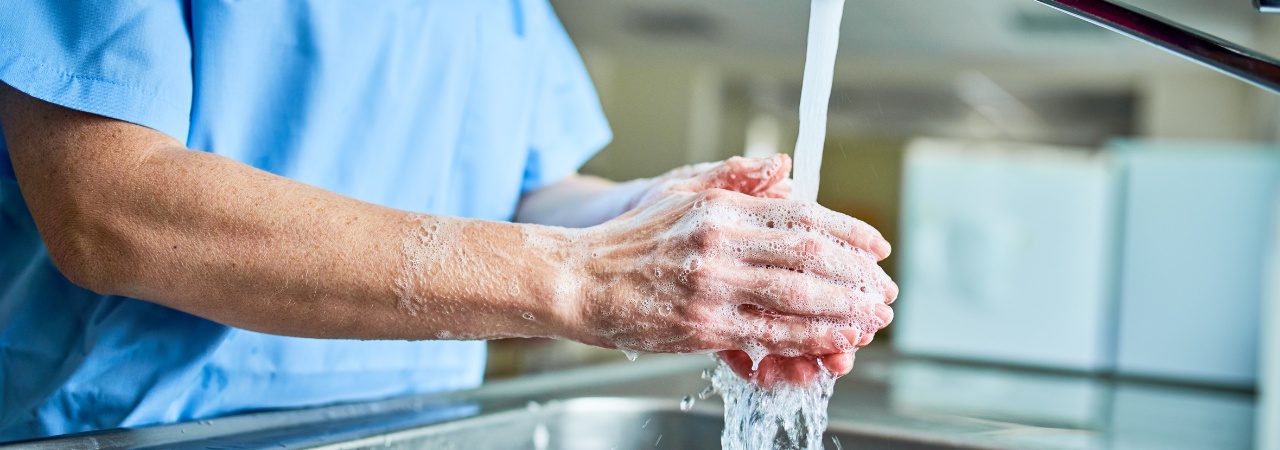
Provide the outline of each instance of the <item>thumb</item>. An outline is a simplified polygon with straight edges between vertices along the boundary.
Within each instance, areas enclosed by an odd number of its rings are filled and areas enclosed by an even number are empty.
[[[792,168],[790,158],[784,153],[761,159],[734,157],[691,179],[682,190],[699,192],[710,189],[723,189],[754,196],[759,196],[785,179]]]

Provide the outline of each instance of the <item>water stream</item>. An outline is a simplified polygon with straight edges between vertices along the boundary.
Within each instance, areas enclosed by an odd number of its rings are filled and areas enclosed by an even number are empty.
[[[806,59],[803,80],[799,113],[800,123],[797,141],[794,152],[794,169],[793,173],[794,187],[793,198],[804,201],[816,201],[818,190],[820,169],[826,133],[828,109],[844,4],[844,0],[812,0]]]
[[[828,423],[827,406],[836,377],[825,370],[820,370],[818,375],[807,387],[783,383],[771,388],[762,387],[735,374],[723,361],[712,374],[712,387],[724,399],[725,417],[721,442],[723,450],[823,450],[822,438]]]

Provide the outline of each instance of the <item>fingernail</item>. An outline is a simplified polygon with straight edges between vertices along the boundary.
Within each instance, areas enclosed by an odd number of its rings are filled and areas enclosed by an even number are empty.
[[[887,241],[882,238],[878,238],[873,240],[872,245],[872,251],[882,258],[886,258],[890,255],[892,251],[892,247]]]
[[[880,322],[878,325],[882,329],[892,322],[894,315],[893,309],[885,304],[876,304],[874,314]]]
[[[868,333],[864,334],[858,344],[858,347],[863,347],[871,343],[874,338],[874,333]]]

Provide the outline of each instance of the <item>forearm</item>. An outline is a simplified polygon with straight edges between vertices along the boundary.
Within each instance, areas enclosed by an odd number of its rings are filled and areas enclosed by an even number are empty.
[[[554,279],[560,267],[525,246],[521,225],[411,214],[355,200],[260,171],[212,154],[171,148],[154,154],[131,175],[103,192],[113,192],[118,208],[101,222],[113,238],[101,240],[88,263],[102,263],[95,278],[106,279],[114,293],[154,301],[233,326],[276,334],[313,337],[377,339],[422,339],[554,334],[555,296],[540,283],[543,277]],[[530,321],[522,318],[525,312],[548,320]],[[106,254],[122,255],[116,262],[98,256]]]
[[[280,177],[216,155],[188,150],[167,136],[141,127],[32,100],[0,84],[0,118],[22,192],[55,263],[76,283],[102,293],[131,296],[196,314],[225,324],[261,332],[307,337],[425,339],[448,337],[559,336],[572,317],[545,283],[563,276],[555,255],[523,244],[533,234],[555,241],[558,231],[544,227],[416,215],[363,202]],[[421,242],[433,243],[432,251],[418,251]]]
[[[515,218],[517,222],[551,225],[574,228],[583,228],[600,224],[619,216],[634,208],[646,190],[652,187],[653,179],[641,179],[623,183],[616,183],[596,177],[574,174],[557,183],[523,195]]]

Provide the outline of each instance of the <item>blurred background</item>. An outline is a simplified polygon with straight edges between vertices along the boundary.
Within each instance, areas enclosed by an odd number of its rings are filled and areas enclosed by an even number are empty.
[[[819,203],[878,227],[896,249],[882,265],[902,286],[895,322],[864,352],[905,360],[889,370],[864,362],[869,377],[884,381],[894,411],[959,412],[966,416],[1109,430],[1110,448],[1251,448],[1259,380],[1260,319],[1271,288],[1277,185],[1280,180],[1280,96],[1030,0],[847,0],[832,93]],[[809,6],[804,0],[551,0],[588,67],[615,135],[613,142],[585,165],[583,172],[615,180],[649,177],[690,163],[791,152],[796,138]],[[1129,0],[1129,4],[1268,55],[1280,55],[1280,15],[1259,14],[1248,0]],[[492,341],[487,377],[496,379],[622,359],[622,353],[551,340]],[[1132,431],[1157,447],[1126,446]],[[1030,372],[992,372],[994,366]]]
[[[863,219],[883,232],[896,248],[882,266],[904,286],[897,322],[877,338],[876,346],[906,337],[905,350],[1088,370],[1114,368],[1122,276],[1127,158],[1180,154],[1178,161],[1146,161],[1156,167],[1153,202],[1175,197],[1160,195],[1162,176],[1179,180],[1178,164],[1195,175],[1207,164],[1254,166],[1280,137],[1280,97],[1030,0],[848,0],[842,25],[819,200],[826,207]],[[810,3],[800,0],[552,0],[553,5],[583,56],[614,132],[614,141],[584,166],[583,172],[616,180],[655,176],[678,166],[741,155],[762,156],[793,151]],[[1236,278],[1184,280],[1174,291],[1193,291],[1183,300],[1201,310],[1248,297],[1226,320],[1256,317],[1262,249],[1270,208],[1270,193],[1260,185],[1201,188],[1172,183],[1196,193],[1221,223],[1184,223],[1184,230],[1246,233],[1230,245],[1248,255],[1229,254],[1201,264],[1235,273]],[[1132,0],[1130,4],[1268,54],[1280,54],[1280,16],[1257,13],[1248,1],[1202,0]],[[964,329],[1010,319],[1033,325],[1073,320],[1051,332],[1088,333],[1068,361],[1050,361],[1012,349],[934,348],[930,328],[943,340]],[[494,341],[487,375],[498,378],[623,358],[619,353],[548,340]],[[1212,246],[1207,236],[1176,236],[1176,240],[1148,242],[1150,258],[1171,262],[1161,249],[1182,249],[1191,261]],[[1216,194],[1255,214],[1236,218],[1216,204]],[[1223,293],[1203,291],[1253,276],[1252,286]],[[1250,385],[1252,377],[1228,377],[1209,380],[1235,386]],[[1218,324],[1246,330],[1231,339],[1256,335],[1256,324]],[[996,346],[1010,346],[1009,337],[999,333],[986,337]],[[964,309],[994,313],[956,321]],[[1248,182],[1266,184],[1272,175],[1264,169]],[[1163,210],[1155,204],[1153,214],[1191,214],[1195,210]],[[1155,286],[1137,294],[1169,298]],[[1227,166],[1217,175],[1239,181]],[[1028,346],[1039,344],[1019,329]],[[1244,200],[1234,189],[1257,195]],[[1023,306],[1012,312],[1000,302]],[[1058,242],[1057,249],[1033,241]],[[932,303],[955,305],[953,312]],[[1028,282],[1028,270],[1041,274]]]

